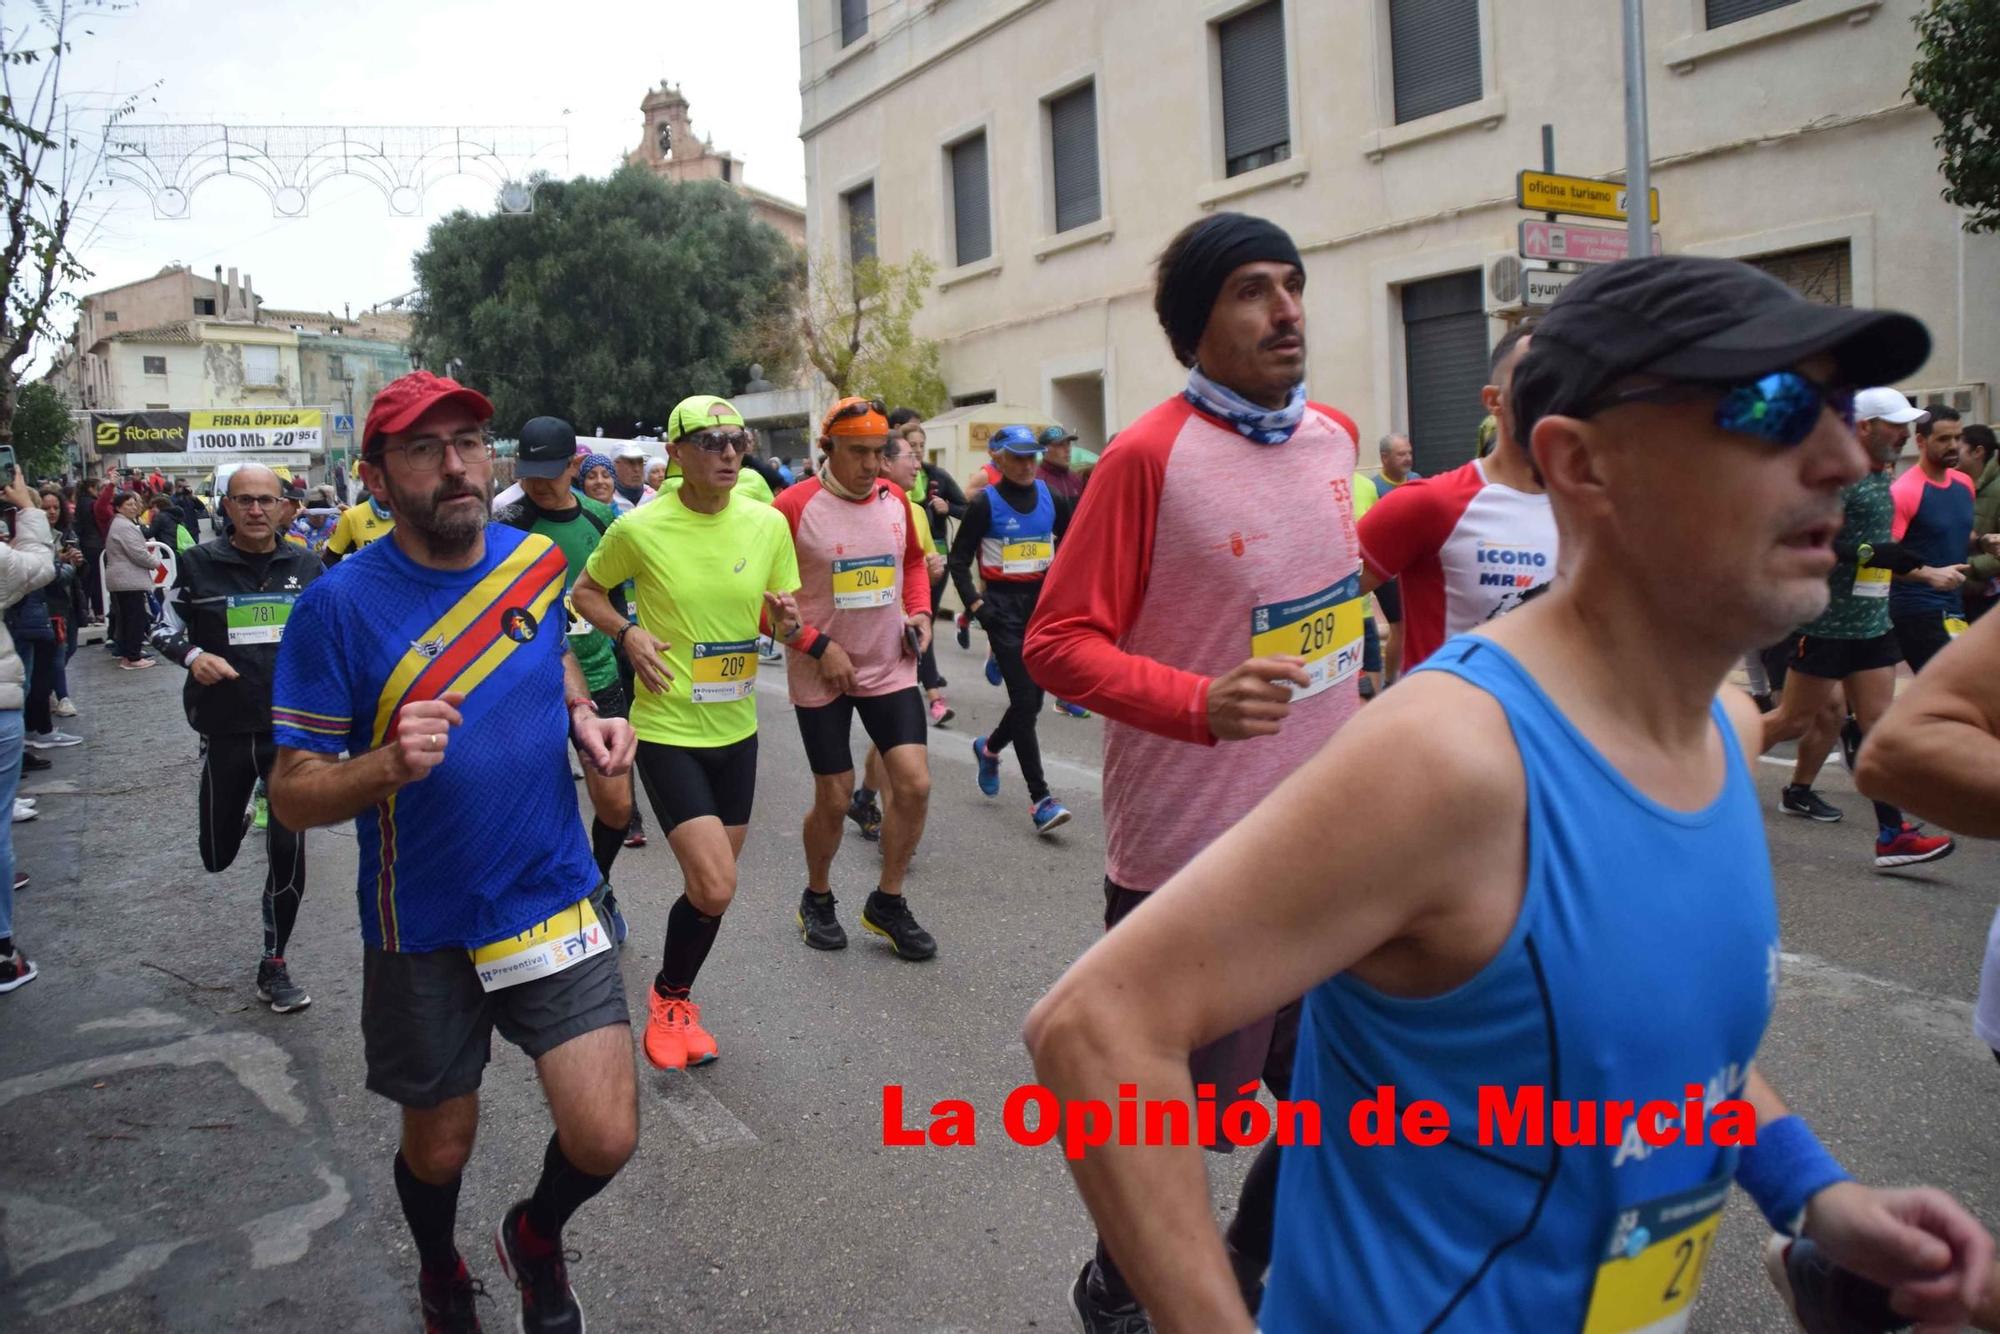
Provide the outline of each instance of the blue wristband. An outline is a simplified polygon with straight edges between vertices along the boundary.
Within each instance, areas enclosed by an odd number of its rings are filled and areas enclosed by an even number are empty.
[[[1852,1178],[1818,1140],[1811,1128],[1797,1115],[1787,1115],[1758,1128],[1756,1143],[1741,1149],[1734,1180],[1750,1196],[1775,1231],[1792,1236],[1798,1235],[1807,1203],[1820,1189]]]

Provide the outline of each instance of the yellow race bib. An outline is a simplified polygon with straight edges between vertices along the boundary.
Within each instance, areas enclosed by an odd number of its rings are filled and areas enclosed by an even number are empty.
[[[1863,564],[1857,567],[1852,593],[1854,597],[1885,599],[1890,594],[1891,570]]]
[[[1294,689],[1294,700],[1308,698],[1356,675],[1363,658],[1363,604],[1358,573],[1307,597],[1264,605],[1252,609],[1251,656],[1303,656],[1310,685]]]
[[[883,607],[891,604],[895,598],[896,570],[895,557],[886,555],[837,559],[832,563],[835,608],[841,610],[853,610]]]
[[[1053,540],[1037,538],[1002,542],[1001,550],[1001,569],[1004,574],[1013,575],[1043,573],[1050,567],[1053,557]]]
[[[1678,1334],[1686,1329],[1732,1182],[1726,1176],[1682,1193],[1645,1202],[1619,1212],[1600,1257],[1584,1327],[1584,1334]]]
[[[1954,640],[1964,633],[1969,627],[1969,622],[1960,617],[1947,614],[1944,619],[1945,628],[1949,637]]]
[[[754,690],[758,669],[757,644],[755,639],[728,643],[697,643],[693,646],[691,697],[695,703],[732,702],[748,698]]]
[[[601,925],[587,896],[525,931],[469,951],[483,990],[490,992],[553,975],[613,947],[609,932]]]

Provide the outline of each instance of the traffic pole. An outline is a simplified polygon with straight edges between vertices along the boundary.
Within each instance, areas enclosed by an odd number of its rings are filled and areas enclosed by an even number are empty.
[[[1627,210],[1628,252],[1631,257],[1650,256],[1652,235],[1649,136],[1646,83],[1643,0],[1623,0],[1623,25],[1628,205]]]

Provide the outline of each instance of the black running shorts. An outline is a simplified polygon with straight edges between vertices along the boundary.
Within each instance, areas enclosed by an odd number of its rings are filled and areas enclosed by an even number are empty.
[[[698,818],[717,817],[725,827],[746,826],[751,818],[757,773],[758,737],[754,735],[726,746],[701,748],[640,741],[635,766],[663,832],[670,834],[676,826]]]
[[[367,1088],[401,1105],[422,1110],[477,1090],[490,1057],[493,1029],[535,1059],[574,1038],[603,1027],[630,1023],[614,947],[556,974],[489,993],[482,989],[468,951],[459,949],[403,954],[364,946],[362,1016]]]
[[[844,695],[825,705],[795,710],[810,768],[815,775],[832,776],[851,772],[855,768],[850,745],[851,721],[858,712],[870,741],[884,754],[900,745],[927,745],[928,726],[925,699],[920,689],[914,686],[887,695],[864,697]]]
[[[1863,671],[1893,667],[1902,661],[1902,652],[1894,631],[1871,639],[1848,640],[1799,635],[1789,662],[1789,670],[1822,679],[1839,680]]]

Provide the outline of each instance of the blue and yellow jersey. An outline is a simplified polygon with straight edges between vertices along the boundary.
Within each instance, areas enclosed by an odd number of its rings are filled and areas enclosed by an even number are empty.
[[[489,524],[482,561],[464,572],[418,566],[392,542],[375,542],[312,583],[293,608],[277,664],[271,716],[277,745],[325,754],[361,754],[394,739],[402,706],[455,691],[464,693],[463,724],[450,734],[444,762],[358,818],[360,927],[368,945],[402,953],[473,947],[516,934],[593,892],[599,878],[580,821],[566,754],[569,732],[563,679],[565,558],[548,538]]]

